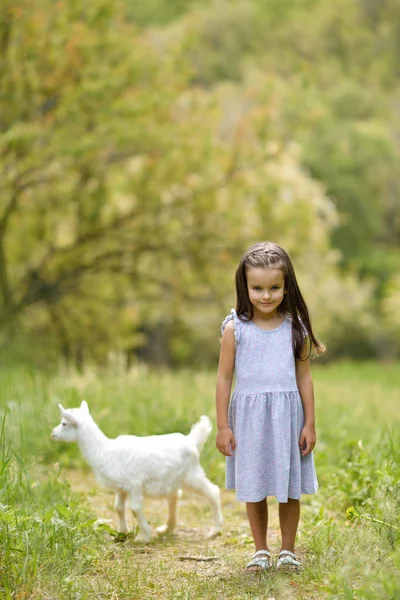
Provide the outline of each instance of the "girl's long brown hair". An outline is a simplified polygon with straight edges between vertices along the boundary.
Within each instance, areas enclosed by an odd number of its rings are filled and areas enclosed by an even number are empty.
[[[270,242],[262,242],[253,245],[243,254],[237,268],[235,278],[237,301],[236,311],[239,318],[244,321],[252,320],[254,316],[253,306],[249,300],[246,269],[251,268],[278,268],[283,271],[285,283],[285,292],[284,299],[277,309],[281,314],[290,316],[292,324],[293,338],[293,351],[296,359],[308,358],[312,354],[319,354],[325,351],[325,347],[314,335],[307,306],[300,291],[292,263],[286,251],[277,244]],[[304,345],[308,335],[308,355],[304,357]]]

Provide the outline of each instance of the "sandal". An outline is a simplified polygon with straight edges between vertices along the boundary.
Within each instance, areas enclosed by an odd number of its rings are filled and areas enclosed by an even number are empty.
[[[251,573],[257,573],[264,572],[268,571],[271,567],[271,553],[267,550],[258,550],[253,556],[252,560],[247,564],[245,568],[246,572]]]
[[[279,554],[277,565],[277,570],[281,570],[298,571],[301,564],[296,558],[296,556],[293,552],[286,550],[282,550]]]

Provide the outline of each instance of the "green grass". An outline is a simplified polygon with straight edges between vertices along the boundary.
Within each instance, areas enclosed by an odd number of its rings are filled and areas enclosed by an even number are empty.
[[[338,363],[314,368],[317,410],[318,445],[315,455],[321,491],[304,499],[297,546],[305,567],[297,576],[245,577],[242,569],[253,549],[243,506],[228,494],[224,494],[225,533],[209,544],[201,537],[210,519],[205,505],[183,498],[181,512],[183,524],[176,537],[161,537],[145,547],[128,542],[116,545],[106,531],[93,526],[104,509],[112,517],[112,496],[94,483],[75,446],[50,442],[50,431],[59,421],[58,402],[69,408],[86,399],[97,422],[109,437],[123,433],[154,434],[180,430],[186,432],[202,413],[214,419],[214,373],[180,372],[152,372],[143,367],[130,371],[89,372],[83,376],[61,373],[51,378],[24,370],[0,371],[0,412],[2,425],[0,439],[0,598],[38,598],[83,599],[104,598],[239,599],[274,598],[319,599],[324,598],[400,600],[399,514],[400,510],[400,365]],[[211,479],[224,487],[224,460],[215,450],[213,434],[203,450],[202,463]],[[214,563],[181,562],[181,555],[215,555],[220,559]],[[153,526],[161,520],[165,511],[162,504],[150,504],[147,513]],[[276,502],[271,501],[273,543],[277,544]],[[345,513],[351,505],[359,517],[350,522]]]

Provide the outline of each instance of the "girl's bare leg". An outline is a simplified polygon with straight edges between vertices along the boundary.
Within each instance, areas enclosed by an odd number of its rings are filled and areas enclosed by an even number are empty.
[[[300,515],[300,504],[299,500],[289,498],[287,503],[279,503],[279,517],[282,541],[281,550],[288,550],[294,553],[295,541]]]
[[[247,514],[253,537],[255,544],[255,551],[264,550],[268,550],[267,539],[268,517],[268,508],[266,499],[259,502],[247,502],[246,505]]]

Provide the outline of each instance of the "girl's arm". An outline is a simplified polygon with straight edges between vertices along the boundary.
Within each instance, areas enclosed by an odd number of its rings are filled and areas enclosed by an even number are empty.
[[[235,359],[235,349],[234,324],[231,320],[226,326],[222,337],[219,364],[217,376],[216,395],[217,431],[216,446],[221,453],[226,456],[232,456],[232,451],[235,447],[235,439],[228,422],[228,410],[233,378]]]
[[[315,418],[314,391],[309,359],[307,358],[302,360],[296,360],[296,379],[303,406],[305,418],[304,426],[301,433],[299,442],[301,453],[304,456],[312,451],[316,443]]]

